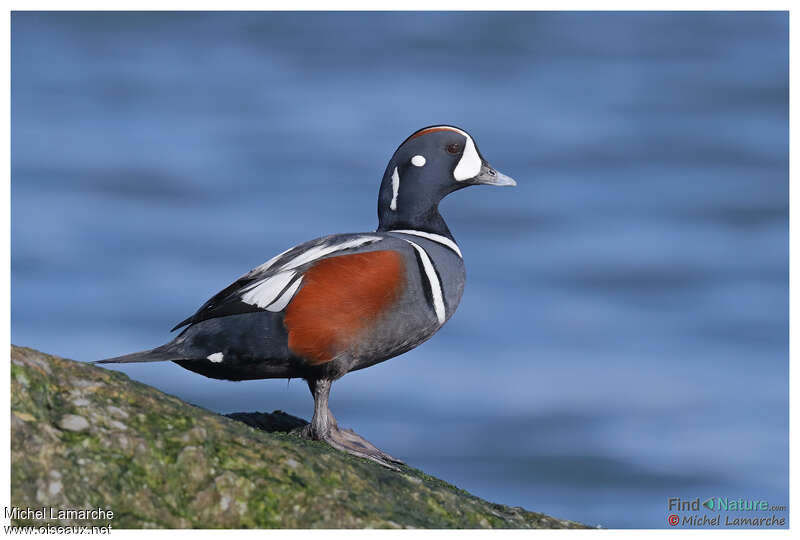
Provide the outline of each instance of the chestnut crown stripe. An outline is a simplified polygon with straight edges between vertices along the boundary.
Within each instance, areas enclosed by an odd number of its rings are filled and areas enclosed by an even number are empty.
[[[424,129],[412,135],[408,140],[411,140],[420,136],[432,133],[444,131],[452,131],[460,134],[465,136],[469,136],[465,132],[459,129],[447,126],[435,126],[433,127]]]

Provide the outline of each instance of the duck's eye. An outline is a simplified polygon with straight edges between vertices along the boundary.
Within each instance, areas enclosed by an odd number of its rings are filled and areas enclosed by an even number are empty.
[[[452,143],[454,144],[449,144],[446,148],[447,152],[451,154],[458,154],[461,150],[461,145],[457,143]]]

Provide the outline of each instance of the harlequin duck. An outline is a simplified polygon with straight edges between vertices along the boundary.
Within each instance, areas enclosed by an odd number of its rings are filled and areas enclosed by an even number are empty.
[[[452,316],[459,303],[466,278],[461,252],[437,207],[447,194],[471,185],[515,186],[515,181],[492,168],[481,155],[472,137],[464,130],[447,124],[422,128],[407,138],[394,153],[384,173],[378,196],[379,227],[375,232],[329,235],[291,248],[241,276],[172,329],[186,327],[173,341],[154,349],[99,361],[105,363],[172,361],[187,369],[216,379],[239,380],[274,378],[305,378],[316,402],[312,419],[300,434],[308,438],[325,441],[337,449],[375,461],[389,467],[403,462],[385,453],[350,430],[339,428],[327,404],[332,382],[351,371],[368,367],[410,350],[430,338]]]

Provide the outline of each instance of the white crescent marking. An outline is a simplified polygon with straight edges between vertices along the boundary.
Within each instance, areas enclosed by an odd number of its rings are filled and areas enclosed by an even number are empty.
[[[478,154],[472,138],[466,134],[467,141],[461,158],[453,172],[454,180],[461,181],[473,178],[479,174],[482,166],[482,160]]]
[[[441,286],[432,262],[426,251],[417,244],[409,240],[405,240],[415,249],[420,256],[428,281],[433,300],[434,308],[438,321],[440,325],[445,322],[446,316]]]
[[[455,168],[453,174],[456,181],[464,181],[473,178],[479,174],[482,166],[482,160],[478,154],[473,140],[469,134],[460,129],[449,126],[434,126],[426,129],[446,129],[463,135],[466,139],[465,147],[461,158]]]
[[[459,257],[463,259],[462,253],[456,243],[447,237],[433,233],[413,230],[392,230],[387,232],[406,234],[418,236],[428,239],[446,246],[458,254]]]

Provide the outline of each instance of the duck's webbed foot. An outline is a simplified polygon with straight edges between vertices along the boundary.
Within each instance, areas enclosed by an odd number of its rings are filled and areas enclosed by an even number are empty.
[[[328,408],[327,404],[331,381],[309,381],[309,386],[315,398],[315,411],[311,423],[296,431],[299,436],[312,440],[319,440],[327,442],[330,446],[353,455],[371,460],[383,466],[393,470],[400,470],[395,465],[404,465],[404,462],[382,451],[350,429],[339,428],[334,417]]]
[[[327,442],[332,447],[355,456],[365,458],[373,461],[383,466],[393,470],[400,470],[395,465],[404,465],[404,462],[382,451],[352,430],[340,428],[334,423],[326,433],[319,436],[314,433],[310,424],[300,429],[298,433],[301,437],[313,440],[319,440]]]

